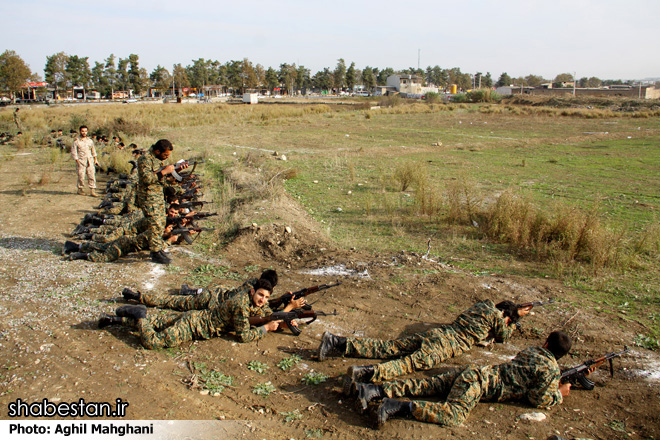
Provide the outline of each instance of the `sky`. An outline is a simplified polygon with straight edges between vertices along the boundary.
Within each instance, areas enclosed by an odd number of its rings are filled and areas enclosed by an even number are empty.
[[[159,64],[171,71],[173,64],[188,65],[200,58],[223,62],[247,58],[255,64],[276,68],[282,63],[302,65],[311,70],[312,75],[326,66],[333,70],[339,57],[361,69],[365,66],[400,69],[438,65],[443,68],[460,68],[463,73],[490,72],[495,81],[503,71],[514,77],[532,74],[551,79],[561,73],[575,74],[577,78],[594,76],[603,79],[643,79],[660,77],[660,0],[565,0],[543,1],[534,0],[392,1],[338,0],[321,2],[313,0],[242,1],[104,0],[0,0],[2,50],[13,50],[25,60],[32,70],[42,76],[47,56],[60,52],[89,58],[90,67],[112,54],[122,59],[133,53],[139,55],[139,64],[150,72]]]

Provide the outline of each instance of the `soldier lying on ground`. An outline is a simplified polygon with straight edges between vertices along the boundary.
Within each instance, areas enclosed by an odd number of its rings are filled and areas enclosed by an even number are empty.
[[[564,397],[569,395],[570,383],[560,384],[561,375],[557,360],[569,352],[571,345],[571,338],[563,332],[555,331],[550,334],[542,347],[530,347],[520,352],[510,361],[499,365],[476,367],[458,368],[431,378],[399,380],[384,383],[380,386],[361,383],[357,385],[360,403],[363,409],[369,401],[386,397],[377,412],[377,421],[379,428],[391,417],[413,417],[417,420],[449,426],[460,425],[479,401],[502,401],[525,399],[535,407],[547,409],[561,403]],[[404,396],[446,396],[445,402],[404,401],[388,398]]]
[[[249,317],[266,317],[273,313],[267,303],[273,289],[272,284],[266,279],[259,279],[254,288],[246,289],[240,288],[235,290],[216,306],[202,310],[198,310],[164,316],[147,317],[147,308],[143,305],[125,305],[116,309],[116,315],[102,315],[99,320],[99,328],[119,323],[133,326],[138,330],[142,345],[148,349],[173,347],[192,340],[206,340],[228,332],[235,332],[239,342],[251,342],[261,339],[269,332],[275,331],[280,327],[281,321],[271,321],[260,327],[250,328]]]
[[[64,246],[63,253],[68,254],[67,260],[86,260],[94,262],[110,262],[118,260],[120,257],[131,253],[149,249],[149,242],[147,238],[147,232],[143,232],[137,235],[126,235],[108,243],[84,242],[80,244],[70,241],[66,241]],[[177,242],[180,237],[178,235],[168,235],[174,225],[169,225],[164,229],[169,238],[163,240],[169,244]],[[190,231],[191,234],[196,232]]]
[[[407,337],[389,341],[367,338],[349,338],[336,336],[328,332],[324,333],[318,351],[319,360],[323,361],[330,354],[377,359],[401,358],[376,365],[350,367],[344,382],[344,394],[354,393],[354,382],[380,382],[418,370],[430,370],[445,360],[458,355],[468,350],[478,343],[484,341],[490,336],[501,342],[509,338],[512,334],[518,319],[529,312],[532,306],[519,310],[512,301],[504,301],[495,305],[490,299],[478,303],[460,314],[453,323]]]
[[[128,301],[135,301],[150,307],[165,308],[180,311],[201,310],[216,307],[224,301],[227,297],[232,296],[240,292],[250,291],[256,287],[258,279],[253,277],[244,282],[241,286],[231,289],[221,285],[213,286],[206,289],[189,289],[186,285],[182,295],[173,295],[143,292],[136,292],[126,288],[122,292],[124,299]],[[265,279],[270,282],[274,289],[278,282],[277,273],[273,270],[269,269],[263,271],[259,279]],[[288,310],[302,307],[306,302],[296,300],[294,307]]]

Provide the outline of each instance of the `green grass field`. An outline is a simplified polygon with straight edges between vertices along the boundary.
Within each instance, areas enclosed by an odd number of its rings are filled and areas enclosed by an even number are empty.
[[[24,112],[23,120],[36,140],[52,128],[71,129],[84,122],[92,132],[119,130],[124,142],[146,147],[161,137],[174,141],[177,159],[198,152],[227,163],[236,155],[267,155],[273,150],[289,158],[275,165],[295,176],[284,183],[286,190],[306,208],[340,246],[369,250],[395,252],[402,250],[424,252],[431,238],[431,256],[475,272],[499,272],[535,276],[554,276],[589,293],[591,299],[625,318],[644,322],[653,338],[660,338],[660,263],[660,231],[657,212],[660,206],[660,117],[647,114],[603,112],[567,112],[500,105],[444,105],[406,104],[391,108],[371,109],[363,102],[357,105],[295,104],[245,106],[221,104],[189,105],[106,105],[32,109]],[[596,217],[600,228],[616,238],[618,264],[596,265],[588,259],[577,261],[548,257],[484,233],[477,225],[503,193],[513,193],[547,216],[573,209]],[[407,168],[414,180],[404,191],[396,173]],[[6,109],[0,115],[0,129],[11,128],[11,113]],[[462,220],[455,218],[458,204],[462,212]]]

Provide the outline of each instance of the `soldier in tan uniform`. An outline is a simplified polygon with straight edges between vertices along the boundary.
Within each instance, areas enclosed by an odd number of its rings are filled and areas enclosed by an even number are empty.
[[[90,194],[93,198],[97,196],[95,191],[96,187],[95,170],[95,165],[99,165],[93,140],[87,136],[88,128],[84,125],[79,128],[80,135],[73,143],[71,151],[71,155],[77,165],[78,180],[77,183],[77,194],[84,195],[84,179],[86,173],[88,182],[90,190]]]

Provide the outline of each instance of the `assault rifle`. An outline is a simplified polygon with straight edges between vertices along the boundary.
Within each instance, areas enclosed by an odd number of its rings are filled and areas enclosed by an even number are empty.
[[[595,359],[590,359],[575,367],[565,371],[562,373],[560,381],[562,383],[570,383],[574,386],[580,384],[585,390],[592,390],[595,386],[594,382],[587,378],[585,372],[587,372],[591,366],[603,363],[605,361],[609,361],[610,371],[612,378],[614,373],[612,359],[623,355],[629,352],[631,350],[625,345],[623,351],[609,353],[602,357]]]
[[[282,307],[286,307],[292,300],[300,298],[319,291],[328,289],[342,284],[341,282],[337,282],[334,284],[325,284],[302,289],[295,292],[285,294],[277,298],[269,300],[269,305],[272,310],[276,310]],[[303,307],[307,310],[311,309],[311,305]]]
[[[182,176],[177,173],[184,168],[184,166],[188,166],[192,164],[194,169],[198,163],[204,163],[204,160],[186,160],[182,159],[175,163],[173,172],[171,174],[173,178],[180,182],[184,179]],[[160,177],[162,177],[162,170],[167,167],[165,166],[159,169],[156,173]]]
[[[532,308],[535,307],[539,307],[555,303],[555,300],[552,298],[550,298],[546,301],[536,301],[518,304],[516,304],[516,308],[518,309],[522,309],[530,307]]]
[[[217,216],[219,213],[211,212],[199,212],[201,213],[196,213],[192,215],[187,216],[167,217],[166,220],[166,225],[173,224],[179,224],[186,220],[197,220],[207,218],[213,216]]]
[[[194,226],[190,226],[192,227],[174,229],[170,232],[170,236],[180,235],[187,244],[192,244],[195,240],[190,236],[190,232],[194,232],[213,231],[216,229],[212,228],[207,228]]]
[[[114,203],[116,203],[122,201],[122,199],[118,197],[110,197],[105,199],[94,209],[102,209],[108,207],[112,207]]]
[[[285,323],[294,335],[298,336],[302,331],[296,326],[292,325],[292,321],[296,319],[305,319],[310,318],[312,319],[304,323],[309,325],[309,324],[316,320],[318,316],[327,316],[338,315],[336,310],[332,313],[328,313],[320,311],[299,309],[295,309],[289,312],[279,311],[265,317],[252,317],[248,318],[251,326],[261,326],[269,322],[281,320]]]

